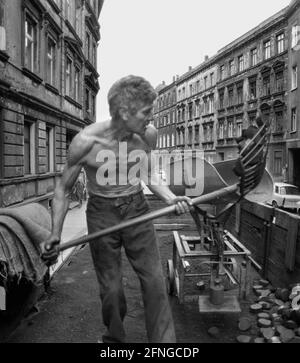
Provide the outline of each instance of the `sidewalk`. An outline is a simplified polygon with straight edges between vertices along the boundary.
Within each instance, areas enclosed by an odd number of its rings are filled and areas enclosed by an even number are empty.
[[[81,207],[82,208],[75,207],[69,210],[65,219],[63,227],[62,234],[61,245],[69,241],[82,236],[87,233],[86,219],[85,210],[86,212],[86,206],[87,202],[84,202]],[[50,269],[50,276],[52,277],[63,265],[66,261],[72,254],[76,248],[71,248],[64,251],[60,254],[57,264],[53,265]]]

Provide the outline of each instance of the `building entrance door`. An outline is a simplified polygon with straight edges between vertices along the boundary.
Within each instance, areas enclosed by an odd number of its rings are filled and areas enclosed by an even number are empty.
[[[293,150],[292,150],[293,168],[293,184],[299,187],[300,189],[300,149],[295,149]]]

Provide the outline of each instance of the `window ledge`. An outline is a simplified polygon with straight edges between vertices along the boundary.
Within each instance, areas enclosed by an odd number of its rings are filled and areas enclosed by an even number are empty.
[[[261,96],[261,100],[264,100],[271,99],[271,95],[272,94],[268,95]]]
[[[10,58],[8,54],[4,51],[0,50],[0,61],[5,62],[7,62],[9,59]]]
[[[57,4],[56,4],[54,0],[48,0],[49,3],[57,14],[58,14],[62,11],[61,10]]]
[[[277,131],[279,130],[272,132],[273,136],[280,136],[284,134],[284,133],[283,129],[282,131]]]
[[[43,79],[38,76],[25,67],[22,68],[22,73],[33,81],[38,84],[41,84],[43,81]]]
[[[291,89],[291,92],[296,91],[298,87],[295,87]]]
[[[15,184],[19,184],[36,180],[43,180],[48,178],[55,177],[62,174],[59,172],[49,172],[51,173],[40,174],[36,174],[26,175],[22,177],[8,178],[6,178],[0,179],[0,186],[2,186],[9,185],[13,183]]]
[[[273,93],[273,97],[280,96],[284,95],[285,93],[285,91],[283,90],[281,91],[275,91],[277,92]]]
[[[67,20],[66,18],[65,23],[69,29],[70,31],[78,42],[81,48],[83,45],[83,44],[82,40],[81,40],[76,32],[76,31],[68,19]]]
[[[81,104],[80,104],[72,98],[71,97],[66,95],[67,96],[64,96],[65,99],[72,104],[78,108],[82,109],[83,108]]]
[[[48,83],[46,83],[45,86],[46,89],[57,95],[59,95],[59,90],[55,87]]]
[[[6,80],[0,79],[0,85],[6,87],[6,88],[10,88],[11,87],[11,83],[7,82]]]

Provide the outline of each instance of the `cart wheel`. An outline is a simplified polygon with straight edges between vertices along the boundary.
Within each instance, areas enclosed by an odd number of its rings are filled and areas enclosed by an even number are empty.
[[[172,260],[168,260],[167,263],[167,290],[169,295],[174,295],[175,289],[175,278],[174,265]]]

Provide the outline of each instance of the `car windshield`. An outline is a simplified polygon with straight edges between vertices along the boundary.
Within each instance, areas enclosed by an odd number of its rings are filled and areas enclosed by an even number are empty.
[[[280,194],[283,195],[300,195],[300,193],[297,187],[287,186],[289,187],[281,187],[280,190]]]

